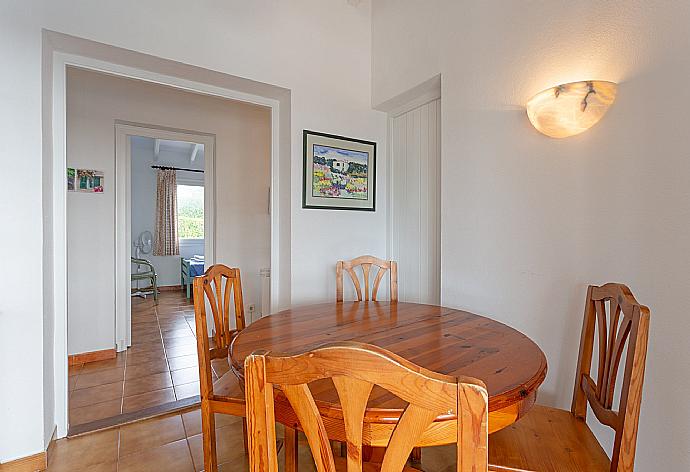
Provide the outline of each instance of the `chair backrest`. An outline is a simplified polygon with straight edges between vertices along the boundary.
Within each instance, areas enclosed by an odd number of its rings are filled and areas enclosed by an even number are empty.
[[[609,283],[602,286],[592,286],[588,288],[572,406],[571,411],[575,416],[586,419],[588,403],[599,421],[615,430],[614,449],[611,458],[611,471],[632,471],[633,467],[645,367],[650,315],[648,308],[638,303],[627,286],[621,284]],[[618,408],[614,409],[614,398],[621,360],[627,343],[627,350]],[[595,332],[598,340],[598,361],[596,381],[590,376],[595,338]]]
[[[239,268],[230,268],[221,264],[216,264],[208,268],[202,276],[195,277],[193,282],[197,345],[200,374],[200,390],[202,399],[212,395],[213,379],[211,369],[211,359],[227,358],[229,346],[235,334],[245,328],[245,322],[240,272]],[[207,328],[206,299],[211,309],[214,326],[213,339],[209,338]],[[233,298],[234,312],[236,328],[231,328],[229,315],[231,303],[231,293]]]
[[[351,342],[327,345],[308,352],[292,356],[274,355],[258,351],[245,359],[245,392],[249,433],[250,471],[255,472],[278,472],[275,436],[274,387],[279,388],[291,405],[307,438],[318,472],[335,472],[334,459],[323,420],[307,383],[321,379],[331,379],[337,391],[342,409],[347,445],[347,472],[362,472],[363,423],[368,400],[374,385],[380,386],[403,400],[408,404],[389,440],[380,472],[400,472],[423,433],[440,415],[457,416],[457,470],[464,472],[487,472],[488,448],[488,395],[483,382],[469,378],[458,379],[426,370],[394,354],[375,346]]]
[[[358,301],[376,300],[379,287],[382,280],[387,271],[390,271],[390,301],[398,301],[397,268],[397,263],[394,261],[388,261],[377,258],[373,256],[366,255],[347,261],[338,261],[336,267],[336,301],[343,302],[343,272],[348,272],[356,290]],[[372,265],[377,267],[377,272],[371,290],[371,299],[370,296],[370,274]],[[362,273],[364,281],[364,294],[357,274],[355,268],[361,266]]]

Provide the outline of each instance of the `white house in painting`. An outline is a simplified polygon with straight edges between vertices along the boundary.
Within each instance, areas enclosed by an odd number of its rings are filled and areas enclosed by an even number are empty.
[[[337,171],[341,173],[343,173],[347,172],[350,163],[343,161],[334,160],[332,163],[332,168]]]

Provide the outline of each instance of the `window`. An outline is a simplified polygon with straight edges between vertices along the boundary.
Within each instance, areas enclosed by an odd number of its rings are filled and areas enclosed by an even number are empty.
[[[178,224],[178,235],[179,239],[204,239],[204,187],[193,185],[177,185],[177,202]]]

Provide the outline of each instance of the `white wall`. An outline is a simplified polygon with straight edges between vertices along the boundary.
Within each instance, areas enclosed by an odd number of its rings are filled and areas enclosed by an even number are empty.
[[[12,156],[13,178],[0,187],[2,217],[22,228],[21,232],[3,232],[0,236],[0,248],[24,247],[23,251],[9,251],[4,263],[22,268],[18,273],[2,275],[2,294],[13,295],[0,297],[2,368],[3,385],[0,425],[0,461],[39,452],[44,444],[43,417],[53,406],[44,406],[41,377],[35,374],[49,364],[52,338],[41,339],[44,325],[41,280],[26,283],[42,266],[42,197],[41,174],[41,28],[62,32],[169,59],[285,87],[291,90],[291,110],[292,189],[301,189],[301,130],[306,128],[353,136],[379,142],[377,211],[373,213],[302,210],[299,190],[292,191],[292,298],[295,303],[331,299],[334,292],[333,260],[365,252],[384,254],[385,246],[385,116],[370,109],[370,26],[368,1],[354,7],[342,0],[246,1],[209,2],[192,6],[181,0],[94,2],[83,0],[4,0],[0,5],[0,61],[11,74],[0,74],[2,157]],[[21,354],[22,363],[9,362]],[[344,228],[334,234],[333,227]],[[21,337],[16,333],[34,333]],[[188,25],[195,24],[191,34]]]
[[[171,166],[181,168],[204,169],[204,160],[203,151],[199,152],[200,156],[190,163],[190,153],[160,149],[158,160],[154,157],[154,140],[150,138],[137,137],[132,139],[131,154],[131,195],[132,199],[131,214],[131,237],[133,242],[137,241],[140,234],[145,231],[155,232],[155,222],[157,181],[156,170],[150,167],[154,165]],[[180,285],[180,257],[189,258],[195,255],[204,255],[204,239],[196,240],[180,240],[180,256],[155,256],[152,251],[148,254],[141,253],[140,257],[149,260],[156,268],[158,286],[171,286]],[[204,173],[177,171],[178,184],[191,184],[204,187]],[[271,230],[268,226],[263,236],[264,244],[269,243],[269,252],[261,256],[262,261],[270,256],[270,244],[268,240]],[[271,175],[258,176],[259,180],[268,180]],[[138,283],[140,287],[146,286],[146,281]],[[135,258],[135,250],[133,246],[131,255]],[[268,174],[269,169],[267,164],[264,168]],[[271,157],[265,156],[266,160]],[[137,286],[134,281],[133,287]]]
[[[650,305],[652,316],[636,470],[690,470],[690,407],[685,394],[690,388],[690,354],[686,338],[690,327],[686,299],[690,261],[690,165],[689,152],[690,92],[685,83],[690,75],[690,2],[635,0],[624,2],[566,1],[550,2],[374,0],[372,18],[373,44],[373,102],[379,105],[434,75],[442,73],[442,303],[495,317],[530,335],[546,353],[550,371],[540,394],[540,402],[570,408],[586,284],[616,281],[628,283],[640,302]],[[603,121],[584,134],[560,141],[544,137],[529,125],[523,106],[536,92],[556,84],[585,79],[604,79],[620,82],[618,98]]]
[[[70,354],[113,348],[115,339],[114,280],[114,233],[115,197],[113,188],[115,164],[113,140],[116,120],[152,124],[159,126],[214,134],[216,138],[216,260],[227,265],[241,267],[243,274],[243,290],[246,306],[260,302],[259,269],[270,266],[270,217],[268,211],[268,189],[270,185],[270,110],[264,107],[185,92],[138,81],[70,68],[67,75],[67,160],[70,167],[93,169],[105,171],[104,194],[69,192],[67,198],[68,304],[68,349]],[[143,173],[155,176],[153,170],[140,159],[132,168],[132,187],[138,186]],[[175,269],[179,278],[179,257],[156,258],[165,271]],[[161,153],[160,162],[164,163],[171,157]],[[132,211],[132,223],[140,214]]]

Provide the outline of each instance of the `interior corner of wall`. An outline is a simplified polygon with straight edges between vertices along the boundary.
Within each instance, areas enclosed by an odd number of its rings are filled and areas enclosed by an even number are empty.
[[[403,113],[411,107],[419,106],[427,102],[441,97],[441,74],[439,73],[426,80],[406,90],[389,97],[381,97],[376,94],[372,84],[372,108],[387,113],[392,116]]]

